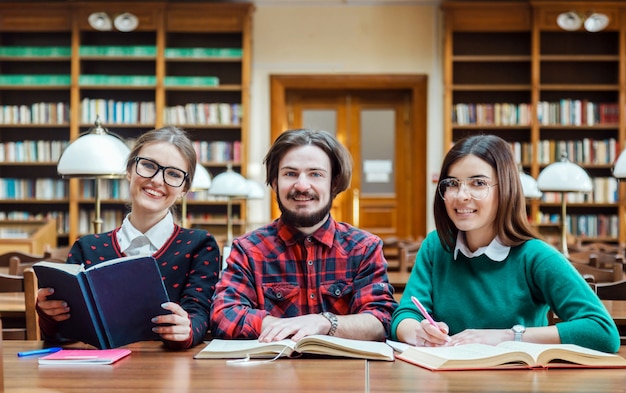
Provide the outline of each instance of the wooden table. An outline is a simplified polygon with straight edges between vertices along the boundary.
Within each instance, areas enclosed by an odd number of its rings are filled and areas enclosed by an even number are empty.
[[[520,392],[609,393],[624,391],[626,384],[626,369],[581,369],[523,370],[464,371],[446,371],[432,372],[399,360],[392,363],[369,362],[369,392],[373,393],[414,392],[434,393],[441,392],[469,392],[492,393]],[[626,350],[621,350],[622,356],[626,355]]]
[[[183,351],[167,351],[157,342],[145,342],[126,346],[134,352],[128,357],[111,366],[38,366],[37,357],[17,358],[17,351],[41,348],[41,341],[4,341],[3,353],[5,392],[81,392],[95,390],[105,392],[241,392],[252,391],[257,393],[270,392],[386,392],[558,392],[571,393],[584,392],[605,393],[623,391],[626,381],[626,369],[600,370],[562,370],[466,371],[432,372],[399,360],[392,362],[345,359],[285,359],[257,365],[239,366],[227,365],[225,360],[192,359],[202,346]],[[620,353],[626,356],[626,346]]]
[[[203,345],[184,351],[166,351],[160,342],[144,342],[125,346],[133,351],[129,357],[109,366],[38,366],[37,357],[17,358],[17,351],[41,348],[42,342],[10,340],[4,342],[4,368],[5,392],[82,392],[96,390],[103,392],[230,392],[307,392],[316,393],[337,391],[346,392],[365,392],[367,380],[367,364],[366,360],[346,359],[282,359],[278,361],[256,365],[241,366],[227,365],[225,360],[192,359],[194,355],[202,349]]]

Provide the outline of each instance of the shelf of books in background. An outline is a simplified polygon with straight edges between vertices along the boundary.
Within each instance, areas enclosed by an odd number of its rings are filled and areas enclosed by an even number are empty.
[[[36,221],[48,218],[55,218],[57,222],[57,231],[62,238],[68,232],[67,209],[67,184],[56,175],[56,163],[69,140],[70,60],[70,33],[54,31],[42,33],[46,35],[45,45],[34,38],[32,34],[4,31],[0,38],[0,61],[2,68],[0,79],[0,162],[0,220],[29,220]],[[36,62],[39,67],[30,67]]]

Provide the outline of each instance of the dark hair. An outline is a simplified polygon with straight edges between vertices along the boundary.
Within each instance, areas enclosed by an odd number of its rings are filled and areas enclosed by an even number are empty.
[[[450,166],[460,159],[470,155],[476,156],[490,165],[496,172],[498,180],[498,206],[495,220],[496,232],[501,242],[507,246],[516,246],[527,240],[538,237],[528,221],[525,201],[519,175],[519,170],[513,155],[510,145],[500,137],[492,135],[476,135],[459,140],[446,155],[443,161],[440,173],[440,179],[448,178]],[[434,217],[438,235],[443,246],[447,251],[452,251],[455,247],[458,230],[447,213],[444,200],[437,193],[434,199]]]
[[[184,185],[184,192],[188,191],[191,186],[195,172],[197,157],[196,152],[191,141],[183,130],[172,126],[168,126],[162,128],[156,129],[143,133],[136,141],[129,155],[126,165],[126,170],[130,173],[140,150],[145,146],[153,143],[164,142],[170,143],[179,150],[188,165],[188,175]]]
[[[276,139],[266,155],[263,161],[266,167],[266,184],[271,187],[278,177],[279,165],[280,161],[291,148],[307,145],[313,145],[323,150],[329,158],[331,163],[332,176],[331,185],[331,194],[333,199],[340,193],[347,189],[351,181],[352,167],[352,158],[346,148],[331,134],[325,131],[306,129],[295,129],[285,131]]]

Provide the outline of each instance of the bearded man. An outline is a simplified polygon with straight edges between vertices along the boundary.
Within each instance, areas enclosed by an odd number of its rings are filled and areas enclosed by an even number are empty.
[[[239,339],[258,339],[264,343],[289,338],[295,341],[309,335],[320,334],[360,340],[384,341],[389,335],[391,315],[397,306],[387,275],[387,263],[383,255],[381,239],[367,232],[333,219],[330,213],[334,198],[349,187],[352,173],[352,159],[347,149],[328,132],[306,129],[287,130],[277,138],[265,156],[266,182],[274,191],[282,215],[270,224],[250,232],[234,240],[221,279],[218,283],[212,301],[211,333],[214,338]]]

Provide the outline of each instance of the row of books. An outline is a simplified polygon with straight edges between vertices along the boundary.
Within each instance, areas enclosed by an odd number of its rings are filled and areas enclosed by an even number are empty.
[[[242,109],[241,104],[237,103],[189,103],[184,105],[167,106],[164,110],[164,116],[165,122],[169,124],[192,125],[241,125]]]
[[[540,101],[537,106],[537,120],[540,125],[556,125],[591,126],[600,124],[611,125],[619,124],[619,103],[596,103],[583,100],[562,99],[556,102]],[[453,106],[452,120],[455,125],[510,126],[516,125],[525,126],[530,125],[532,121],[531,106],[526,103],[458,103]]]
[[[65,148],[70,143],[67,141],[27,140],[21,141],[11,141],[0,143],[0,162],[43,162],[41,163],[57,162]]]
[[[618,186],[618,180],[613,177],[592,177],[593,191],[590,193],[566,193],[566,201],[569,203],[616,203],[619,201]],[[562,193],[544,192],[542,196],[542,201],[548,203],[560,203],[562,199]]]
[[[100,218],[102,219],[101,230],[103,232],[112,230],[121,225],[127,213],[127,211],[110,209],[102,209],[100,213]],[[89,233],[93,233],[93,221],[95,217],[95,211],[92,209],[79,209],[79,219],[78,230],[80,234]]]
[[[154,57],[157,53],[156,45],[80,45],[79,50],[79,56],[111,56],[122,57],[131,56]],[[242,48],[218,48],[196,47],[171,47],[165,49],[165,58],[201,58],[205,57],[209,58],[213,57],[224,58],[242,58]],[[67,57],[71,56],[71,46],[0,46],[0,56],[7,57]]]
[[[566,217],[566,222],[569,233],[582,237],[617,237],[619,234],[619,219],[617,215],[596,214],[590,215],[572,215],[568,214]],[[540,214],[539,218],[539,222],[544,223],[561,223],[560,214]]]
[[[130,200],[129,181],[125,179],[101,179],[99,183],[100,188],[99,191],[100,198],[107,199]],[[80,182],[80,193],[81,197],[87,199],[95,197],[95,180],[85,180]]]
[[[0,200],[4,199],[11,200],[33,199],[46,200],[57,200],[67,198],[68,193],[67,186],[67,181],[61,179],[47,178],[26,179],[22,178],[0,178]]]
[[[542,165],[546,165],[561,160],[562,153],[566,153],[569,160],[582,165],[600,165],[613,164],[621,151],[618,143],[615,138],[597,140],[590,138],[584,138],[581,140],[540,140],[538,144],[537,154],[537,162]],[[534,155],[532,144],[528,142],[510,142],[510,145],[517,162],[523,165],[529,165],[532,161],[533,153]]]
[[[587,100],[571,99],[563,99],[558,102],[552,102],[542,101],[538,103],[537,110],[537,119],[541,125],[570,125],[579,126],[583,125],[592,126],[598,124],[618,124],[619,120],[619,104],[615,103],[595,103]]]
[[[0,86],[70,86],[71,79],[70,75],[66,74],[4,74],[0,76]]]
[[[100,121],[105,124],[143,124],[150,125],[155,123],[156,118],[155,114],[156,108],[154,101],[121,101],[110,99],[92,98],[86,97],[81,100],[81,123],[86,124],[93,124],[96,118],[99,117]]]
[[[0,105],[0,124],[69,124],[69,105],[65,102],[40,102],[27,105]]]
[[[24,221],[35,220],[39,221],[47,219],[56,219],[57,231],[58,234],[65,234],[69,232],[69,215],[67,211],[51,211],[44,213],[36,213],[24,211],[0,211],[0,220],[9,220]]]
[[[519,104],[511,103],[496,103],[492,104],[486,103],[458,103],[453,106],[452,120],[455,125],[505,125],[529,125],[531,121],[531,113],[530,104],[523,103]]]
[[[539,164],[548,164],[556,161],[560,161],[563,153],[566,153],[569,160],[581,164],[611,164],[615,162],[620,152],[618,142],[613,138],[599,140],[595,140],[591,138],[584,138],[581,140],[540,140],[537,152],[537,160]]]
[[[193,144],[200,162],[216,162],[220,163],[225,162],[241,162],[241,141],[236,141],[232,142],[226,141],[216,141],[212,142],[204,141],[194,141]]]

